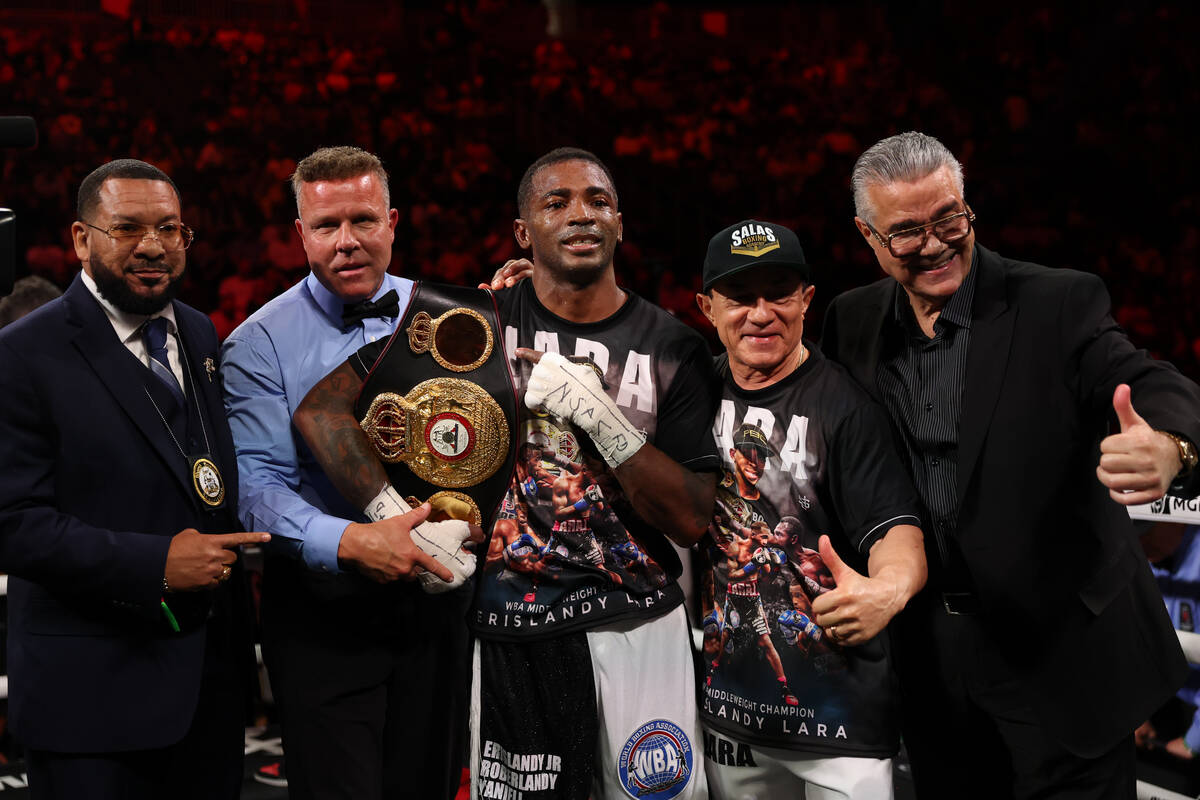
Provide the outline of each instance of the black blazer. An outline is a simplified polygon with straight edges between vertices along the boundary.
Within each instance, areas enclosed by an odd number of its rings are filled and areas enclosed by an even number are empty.
[[[1155,428],[1173,431],[1200,443],[1200,389],[1171,366],[1135,349],[1111,317],[1109,295],[1097,276],[1010,260],[977,246],[977,281],[959,432],[957,538],[985,610],[982,622],[1015,672],[1025,681],[1032,706],[1050,734],[1080,756],[1099,756],[1142,722],[1183,682],[1187,666],[1125,509],[1113,502],[1095,474],[1101,438],[1118,429],[1111,404],[1116,385],[1130,383],[1134,408]],[[822,347],[880,401],[876,373],[884,331],[899,284],[889,278],[837,296],[827,311]],[[1200,490],[1200,474],[1179,490],[1192,496]],[[937,558],[932,535],[927,535],[930,562]],[[903,637],[906,625],[921,626],[908,618],[898,628]],[[933,580],[926,593],[939,592]]]
[[[9,715],[14,733],[30,748],[72,752],[106,752],[163,747],[179,740],[188,729],[197,702],[205,644],[205,624],[176,635],[165,626],[159,602],[170,537],[187,527],[218,534],[235,528],[233,508],[237,494],[235,460],[215,372],[210,382],[206,362],[215,366],[219,345],[211,322],[202,313],[175,301],[174,311],[214,453],[227,485],[225,512],[204,511],[193,489],[190,469],[143,390],[148,372],[118,339],[103,310],[77,276],[65,295],[0,332],[0,571],[9,573]]]

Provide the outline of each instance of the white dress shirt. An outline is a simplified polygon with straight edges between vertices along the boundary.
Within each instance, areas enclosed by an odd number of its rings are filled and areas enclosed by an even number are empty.
[[[160,316],[168,320],[168,334],[166,343],[169,365],[181,388],[186,385],[179,355],[180,349],[173,305],[169,302],[161,311],[149,316],[132,314],[119,310],[100,294],[96,283],[86,270],[81,270],[81,280],[102,307],[119,339],[136,358],[150,369],[150,357],[140,328],[150,318]]]

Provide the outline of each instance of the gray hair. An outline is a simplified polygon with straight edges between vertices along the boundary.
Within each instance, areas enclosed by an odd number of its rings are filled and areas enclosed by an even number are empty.
[[[851,180],[856,216],[873,225],[876,211],[869,200],[868,188],[873,185],[916,181],[944,167],[949,168],[961,196],[964,188],[962,165],[938,139],[919,132],[911,131],[887,137],[873,145],[858,158],[852,171]]]

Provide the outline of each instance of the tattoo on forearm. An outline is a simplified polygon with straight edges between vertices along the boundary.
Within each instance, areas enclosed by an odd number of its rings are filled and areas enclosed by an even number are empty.
[[[361,387],[361,380],[349,365],[344,365],[316,385],[305,399],[297,413],[297,425],[326,474],[344,497],[358,507],[366,507],[389,479],[353,414],[354,401]]]

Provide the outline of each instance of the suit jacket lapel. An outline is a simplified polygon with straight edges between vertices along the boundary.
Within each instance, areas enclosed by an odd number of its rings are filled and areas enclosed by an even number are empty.
[[[65,294],[64,300],[68,308],[68,320],[80,328],[73,342],[84,358],[92,367],[100,381],[116,399],[130,420],[159,455],[165,467],[175,476],[188,498],[194,497],[187,463],[171,436],[169,429],[150,400],[144,388],[148,373],[118,339],[107,316],[77,276]],[[86,398],[80,398],[81,404],[86,404]]]
[[[977,246],[979,255],[976,266],[978,270],[976,292],[973,305],[972,322],[959,428],[957,479],[957,500],[960,507],[987,434],[1008,366],[1014,325],[1018,312],[1017,308],[1008,304],[1006,292],[1006,274],[997,256],[984,248]]]
[[[175,317],[180,333],[187,364],[184,371],[187,391],[190,397],[194,391],[200,396],[191,398],[203,409],[211,447],[216,450],[219,442],[214,441],[211,421],[217,413],[223,414],[222,403],[216,385],[210,378],[211,374],[206,367],[205,360],[209,359],[215,368],[215,354],[206,351],[204,345],[205,339],[194,324],[190,315],[184,313],[177,304],[175,308]]]
[[[216,369],[218,361],[217,342],[211,330],[204,328],[205,319],[194,310],[184,308],[177,302],[175,306],[175,315],[187,361],[185,378],[189,383],[187,389],[189,394],[194,390],[199,396],[193,399],[202,414],[211,452],[226,483],[226,505],[233,508],[237,499],[236,464],[231,436],[228,432],[222,395]]]

